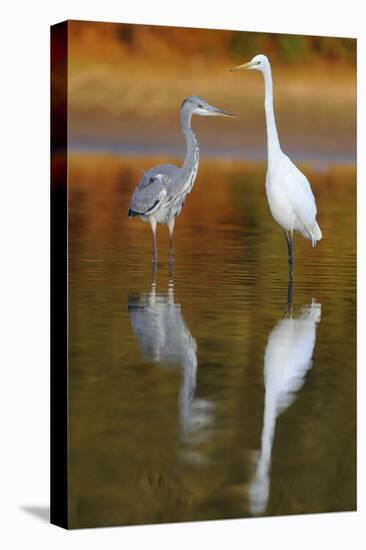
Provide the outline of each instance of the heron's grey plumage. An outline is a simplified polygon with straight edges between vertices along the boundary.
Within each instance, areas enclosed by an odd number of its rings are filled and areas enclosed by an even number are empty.
[[[130,207],[131,214],[139,215],[147,220],[149,215],[155,213],[157,209],[161,209],[164,203],[166,209],[174,198],[176,191],[174,185],[178,175],[179,169],[175,165],[163,164],[146,171],[141,179],[132,196]],[[159,223],[168,223],[168,219],[166,222]]]
[[[197,346],[196,341],[192,336],[183,318],[180,304],[175,303],[173,285],[171,280],[168,294],[156,294],[156,283],[152,283],[152,289],[149,294],[129,295],[128,300],[128,306],[131,323],[138,340],[141,351],[145,360],[169,366],[177,363],[181,365],[183,373],[183,382],[181,386],[179,401],[180,416],[183,433],[187,433],[192,422],[192,403],[196,385],[197,369]]]
[[[153,253],[155,259],[156,253],[156,223],[169,225],[171,240],[174,227],[174,221],[183,208],[186,197],[192,190],[197,175],[199,164],[199,145],[198,140],[191,127],[191,121],[192,115],[197,114],[203,116],[234,116],[211,105],[201,98],[196,96],[192,96],[183,101],[181,108],[181,126],[186,142],[186,156],[183,164],[180,168],[170,164],[163,164],[155,167],[145,172],[133,194],[128,212],[129,217],[138,216],[144,221],[149,221],[153,230],[154,244]]]
[[[131,324],[136,336],[142,355],[146,361],[168,367],[179,365],[182,371],[182,379],[179,395],[179,413],[182,439],[186,441],[188,437],[203,429],[210,419],[210,403],[195,397],[197,379],[197,344],[190,331],[183,317],[181,304],[175,302],[173,279],[169,280],[168,294],[156,293],[155,273],[150,293],[132,294],[128,296],[128,308]]]

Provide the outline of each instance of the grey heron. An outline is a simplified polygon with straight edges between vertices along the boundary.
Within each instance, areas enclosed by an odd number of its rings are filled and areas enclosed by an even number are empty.
[[[156,271],[154,271],[152,284],[150,293],[132,294],[128,295],[128,308],[131,324],[138,341],[139,347],[144,359],[155,364],[169,368],[178,365],[182,372],[182,380],[179,395],[179,413],[182,441],[186,443],[195,443],[210,420],[210,402],[206,400],[195,397],[198,364],[197,355],[197,344],[190,331],[183,317],[181,305],[175,302],[174,295],[174,283],[171,277],[169,281],[168,293],[158,293],[156,289]]]
[[[186,141],[186,154],[184,162],[181,168],[171,164],[159,165],[146,171],[134,191],[128,211],[128,217],[137,216],[150,223],[153,235],[153,260],[155,264],[157,257],[156,228],[158,223],[168,225],[170,237],[169,257],[171,262],[173,261],[173,234],[176,216],[180,214],[187,195],[191,191],[197,175],[199,163],[199,146],[197,138],[191,127],[192,115],[233,117],[232,114],[211,105],[201,97],[191,96],[184,100],[181,106],[181,128]]]

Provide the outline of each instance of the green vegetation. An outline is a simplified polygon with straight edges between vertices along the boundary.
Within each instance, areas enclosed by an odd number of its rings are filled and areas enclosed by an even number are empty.
[[[236,32],[232,34],[230,42],[230,49],[235,56],[239,57],[252,56],[254,52],[260,51],[264,53],[270,52],[271,57],[275,59],[277,62],[285,65],[297,62],[308,63],[316,61],[320,63],[338,63],[346,65],[354,66],[356,58],[356,41],[352,39],[344,38],[309,36],[282,34],[259,33],[247,32]]]
[[[69,34],[77,57],[93,59],[115,60],[132,56],[137,57],[142,55],[146,62],[154,59],[160,63],[174,59],[178,61],[183,58],[186,60],[188,55],[193,59],[203,57],[206,62],[215,59],[249,58],[260,52],[266,53],[279,64],[287,65],[296,62],[318,64],[334,64],[355,67],[356,53],[356,39],[314,36],[236,31],[167,27],[143,25],[79,22],[70,22]]]

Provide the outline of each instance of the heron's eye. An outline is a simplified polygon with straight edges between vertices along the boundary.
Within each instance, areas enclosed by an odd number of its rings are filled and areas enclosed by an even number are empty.
[[[201,104],[198,105],[199,108],[203,108],[203,105]]]
[[[153,182],[155,178],[154,177],[150,177],[149,182],[150,183],[152,183]]]

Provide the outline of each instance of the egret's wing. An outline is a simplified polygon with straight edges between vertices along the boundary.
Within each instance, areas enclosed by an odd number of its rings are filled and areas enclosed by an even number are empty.
[[[312,228],[315,221],[317,211],[314,196],[311,189],[310,184],[306,177],[293,165],[288,167],[284,177],[284,184],[286,191],[286,195],[289,202],[297,217],[306,229]]]

